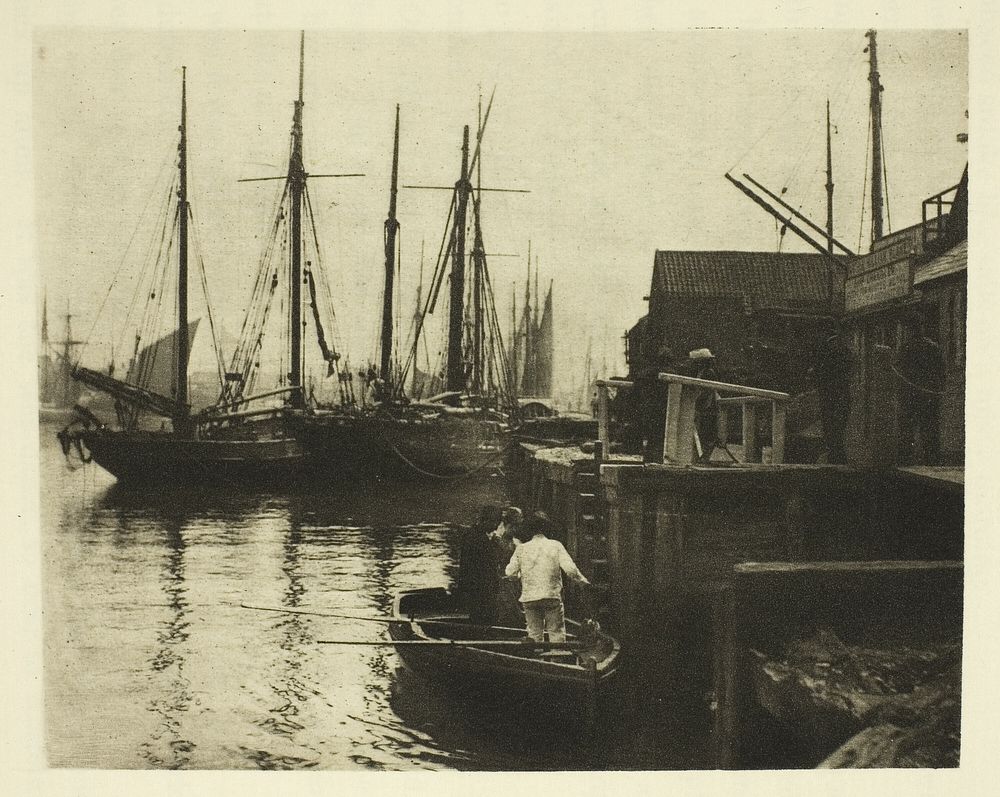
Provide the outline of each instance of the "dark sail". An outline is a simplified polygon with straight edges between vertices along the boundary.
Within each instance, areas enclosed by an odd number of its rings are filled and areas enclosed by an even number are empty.
[[[535,396],[548,398],[552,397],[553,355],[553,317],[552,288],[551,283],[547,294],[542,315],[533,338],[535,369]]]
[[[129,384],[149,392],[176,399],[178,391],[176,369],[179,334],[177,329],[155,341],[141,350],[130,365],[125,380]],[[189,357],[200,318],[189,322],[186,329]]]

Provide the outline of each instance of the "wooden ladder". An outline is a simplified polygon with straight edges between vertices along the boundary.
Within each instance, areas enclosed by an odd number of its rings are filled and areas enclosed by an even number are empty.
[[[610,613],[610,571],[606,530],[602,509],[602,492],[597,465],[593,469],[577,472],[576,483],[578,494],[576,505],[576,515],[577,549],[574,558],[580,569],[593,585],[592,594],[593,608],[598,620],[604,624]]]

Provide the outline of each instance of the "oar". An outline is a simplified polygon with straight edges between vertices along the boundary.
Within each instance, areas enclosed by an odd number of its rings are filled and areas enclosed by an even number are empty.
[[[448,639],[434,640],[416,639],[418,640],[400,640],[396,641],[386,640],[317,640],[318,644],[354,646],[444,646],[457,647],[509,647],[575,650],[583,647],[583,643],[575,641],[557,642],[536,642],[529,639],[517,640],[452,640]]]
[[[394,618],[385,618],[369,617],[303,610],[258,606],[241,603],[239,607],[252,610],[315,616],[354,620],[370,622],[385,623],[395,622]]]
[[[241,603],[239,607],[252,610],[315,616],[354,620],[381,623],[385,624],[404,621],[399,618],[381,618],[350,615],[273,607],[258,606]],[[456,621],[451,621],[415,618],[409,619],[423,625],[431,625],[482,630],[489,629],[524,632],[524,628],[512,628],[508,627],[475,625]]]

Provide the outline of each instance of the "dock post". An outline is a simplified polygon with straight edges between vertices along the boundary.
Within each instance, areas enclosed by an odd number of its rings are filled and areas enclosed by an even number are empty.
[[[597,385],[598,395],[598,438],[606,450],[609,443],[610,434],[609,427],[609,389],[607,385],[599,382]]]
[[[598,689],[597,659],[593,656],[587,656],[586,663],[588,685],[587,689],[588,693],[586,711],[586,733],[588,742],[592,750],[596,748],[595,739],[598,717],[598,705],[597,701]]]
[[[773,464],[782,464],[784,459],[786,407],[784,402],[776,400],[772,402],[772,453],[771,460]]]
[[[680,426],[681,426],[682,399],[683,385],[675,382],[670,382],[668,388],[668,398],[664,432],[663,463],[685,462],[690,461],[690,452],[686,453],[688,458],[684,459],[684,451]],[[686,445],[690,448],[691,443],[689,439]]]
[[[715,699],[714,728],[716,766],[722,769],[738,769],[740,757],[740,735],[745,724],[746,696],[741,690],[740,654],[736,597],[734,588],[725,588],[715,594],[713,602],[713,675]]]
[[[757,439],[756,416],[756,405],[751,401],[746,401],[742,403],[743,425],[743,437],[744,461],[748,463],[761,461],[761,454],[758,447]]]

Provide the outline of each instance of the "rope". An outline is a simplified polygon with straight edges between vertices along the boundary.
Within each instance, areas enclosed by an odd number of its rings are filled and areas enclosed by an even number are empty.
[[[231,401],[244,395],[248,390],[252,391],[253,379],[251,366],[261,347],[262,338],[278,281],[280,268],[274,266],[275,251],[279,244],[281,228],[285,215],[283,211],[284,201],[288,191],[288,184],[286,180],[275,194],[271,212],[270,235],[266,238],[260,258],[247,312],[244,316],[236,346],[232,356],[230,370],[241,375],[239,383],[226,383],[224,393],[226,400]]]
[[[197,260],[199,267],[203,292],[205,299],[209,324],[220,384],[220,394],[225,385],[225,371],[224,356],[221,350],[220,340],[217,335],[210,297],[206,270],[204,264],[203,252],[193,214],[189,204],[188,213],[194,235],[197,254]]]
[[[447,269],[442,259],[446,248],[450,252],[454,242],[455,234],[452,218],[456,205],[456,193],[453,190],[440,247],[435,266],[430,283],[430,289],[425,300],[424,307],[420,314],[419,322],[416,329],[414,344],[407,358],[401,377],[405,382],[411,362],[416,369],[417,349],[417,343],[422,335],[425,321],[430,309],[435,303]]]
[[[893,363],[891,369],[895,376],[908,386],[924,394],[936,396],[943,396],[945,392],[944,390],[935,390],[916,384],[906,377],[902,372],[898,370],[897,366]]]
[[[880,141],[882,153],[883,179],[883,200],[885,208],[886,217],[887,233],[891,233],[892,231],[889,196],[888,177],[885,141],[881,123],[881,121],[879,126],[880,132]]]
[[[792,109],[800,100],[805,93],[806,89],[804,89],[789,99],[780,112],[773,117],[769,125],[760,135],[733,163],[727,171],[731,173],[736,167],[741,162],[751,153],[779,122],[786,122],[791,116]],[[844,49],[836,48],[826,61],[812,70],[805,85],[809,87],[810,96],[814,96],[813,88],[816,83],[815,77],[822,70],[826,71],[830,64],[840,55],[845,61],[854,55],[854,46],[853,41],[855,34],[852,30],[845,34]],[[840,70],[842,75],[845,70]],[[844,55],[845,50],[849,51]]]
[[[146,216],[150,203],[157,193],[157,186],[167,165],[172,162],[174,149],[172,147],[170,155],[164,156],[157,174],[156,178],[151,185],[139,216],[139,221],[134,228],[108,289],[103,298],[94,317],[94,321],[84,340],[81,352],[86,350],[92,337],[107,301],[124,267],[133,243],[140,227],[142,219]]]
[[[863,174],[863,179],[861,203],[861,217],[860,219],[857,252],[861,252],[861,245],[864,228],[864,213],[867,190],[868,160],[869,150],[867,146],[865,149],[865,164]],[[869,113],[868,124],[866,133],[869,140],[871,135],[872,115],[870,110]]]
[[[418,473],[425,476],[444,481],[457,481],[466,479],[490,466],[503,456],[505,452],[500,452],[486,460],[484,463],[463,473],[455,475],[437,474],[421,468],[410,460],[391,442],[382,435],[382,442],[403,462],[409,467]]]

